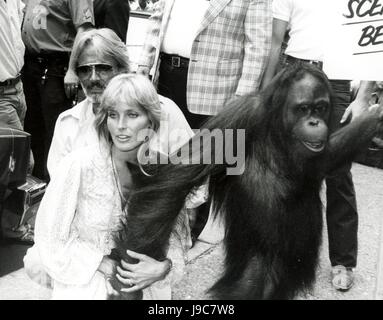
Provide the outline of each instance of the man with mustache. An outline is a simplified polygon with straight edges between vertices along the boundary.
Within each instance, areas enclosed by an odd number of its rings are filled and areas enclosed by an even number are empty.
[[[119,74],[125,73],[129,73],[129,60],[127,50],[125,45],[113,30],[105,28],[89,30],[81,34],[75,42],[69,64],[69,69],[74,72],[80,83],[87,98],[72,108],[60,114],[56,123],[54,134],[48,156],[47,166],[50,175],[52,175],[60,162],[65,156],[76,149],[84,147],[93,144],[98,143],[99,139],[94,126],[95,115],[98,110],[100,103],[100,98],[109,82],[114,77]],[[159,96],[160,103],[166,105],[166,109],[180,112],[174,102],[164,97]],[[184,131],[178,133],[180,137],[184,134],[187,138],[192,134],[184,127],[183,122],[172,125]],[[170,138],[173,143],[176,137]],[[166,129],[162,134],[167,134]]]
[[[109,81],[116,75],[129,72],[129,63],[128,56],[125,45],[116,34],[111,29],[97,29],[87,31],[80,35],[74,44],[72,54],[69,63],[69,69],[74,71],[80,82],[87,98],[72,108],[60,114],[57,120],[52,141],[51,147],[49,151],[47,165],[49,173],[51,176],[54,170],[62,158],[75,149],[94,143],[98,138],[93,123],[95,118],[95,114],[100,103],[100,98]]]

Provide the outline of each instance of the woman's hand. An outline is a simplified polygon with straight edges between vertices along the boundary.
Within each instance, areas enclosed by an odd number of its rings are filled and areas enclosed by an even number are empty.
[[[164,279],[170,270],[172,265],[170,260],[168,258],[164,261],[158,261],[146,255],[127,250],[127,254],[131,257],[138,260],[138,263],[134,264],[130,264],[122,260],[121,263],[122,268],[117,265],[117,271],[116,278],[124,285],[128,287],[120,290],[123,292],[129,293],[144,289],[151,285],[156,281]]]

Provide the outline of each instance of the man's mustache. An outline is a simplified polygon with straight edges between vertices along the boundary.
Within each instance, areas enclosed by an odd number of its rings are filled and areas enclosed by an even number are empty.
[[[104,85],[100,83],[98,84],[94,84],[87,86],[87,89],[90,90],[96,89],[103,90],[105,89],[105,85]]]

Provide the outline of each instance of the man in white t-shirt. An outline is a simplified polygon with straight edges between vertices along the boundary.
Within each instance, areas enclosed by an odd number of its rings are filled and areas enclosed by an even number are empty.
[[[278,64],[281,45],[287,29],[289,32],[289,39],[285,53],[286,57],[286,64],[309,63],[322,69],[325,39],[327,34],[326,19],[329,15],[325,13],[332,8],[330,2],[319,2],[315,0],[273,0],[273,26],[272,49],[262,86],[266,86],[275,74]],[[327,202],[326,209],[329,244],[329,254],[332,267],[332,285],[339,290],[348,290],[353,285],[353,274],[352,268],[356,267],[357,259],[357,242],[358,220],[356,201],[354,188],[351,173],[351,163],[350,163],[328,174],[326,181],[327,189]],[[350,81],[340,80],[330,80],[334,94],[334,109],[329,125],[332,133],[341,127],[341,119],[349,105],[351,97],[350,88]]]

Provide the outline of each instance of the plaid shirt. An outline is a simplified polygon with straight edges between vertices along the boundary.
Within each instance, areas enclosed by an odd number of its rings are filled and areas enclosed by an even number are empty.
[[[192,50],[189,65],[187,85],[187,99],[188,109],[194,113],[208,115],[216,115],[222,108],[226,101],[236,95],[253,94],[258,90],[271,48],[272,16],[271,0],[210,0],[209,6],[192,46]],[[175,0],[161,0],[155,4],[155,11],[150,19],[142,55],[139,64],[151,67],[157,64],[159,57],[159,49],[162,43],[172,7]]]

